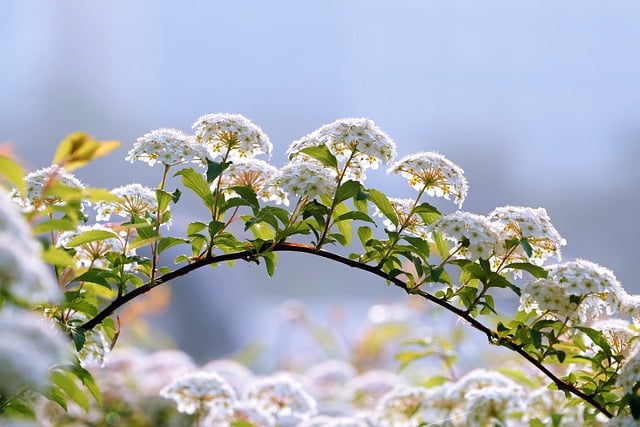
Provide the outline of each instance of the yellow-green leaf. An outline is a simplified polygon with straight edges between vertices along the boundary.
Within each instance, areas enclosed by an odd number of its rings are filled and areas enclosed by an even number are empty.
[[[18,189],[21,195],[24,196],[26,192],[26,187],[24,181],[24,171],[20,165],[12,159],[6,156],[0,155],[0,174],[11,184]]]
[[[42,252],[42,259],[47,263],[53,265],[64,267],[74,267],[75,263],[72,256],[63,249],[51,246]]]
[[[120,142],[111,140],[109,141],[99,141],[84,132],[74,132],[63,139],[60,143],[54,155],[53,162],[62,166],[69,171],[83,166],[93,159],[103,156],[107,154],[120,146]]]
[[[79,246],[83,244],[95,241],[99,241],[111,238],[117,238],[116,234],[110,231],[104,230],[88,230],[70,239],[66,245],[68,247],[72,247]]]

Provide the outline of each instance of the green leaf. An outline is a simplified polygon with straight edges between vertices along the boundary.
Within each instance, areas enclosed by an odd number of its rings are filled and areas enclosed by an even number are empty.
[[[57,147],[52,163],[61,165],[68,171],[81,167],[90,161],[96,158],[107,154],[120,146],[120,142],[116,141],[98,141],[87,134],[83,132],[74,132],[64,138]]]
[[[349,211],[349,212],[342,214],[338,217],[336,218],[335,222],[338,222],[348,220],[357,220],[369,222],[375,224],[375,221],[372,219],[367,215],[362,212],[356,211]]]
[[[267,241],[275,239],[275,234],[274,229],[264,222],[258,222],[253,224],[248,228],[256,238],[261,239]]]
[[[360,182],[352,180],[348,180],[340,185],[336,191],[334,198],[335,204],[339,203],[356,196],[361,192],[362,186]]]
[[[240,198],[244,201],[246,205],[251,207],[254,213],[257,213],[260,208],[260,205],[255,192],[252,188],[244,186],[234,186],[229,189],[233,191],[240,196]]]
[[[434,231],[432,234],[438,253],[443,260],[447,258],[449,254],[449,246],[446,240],[443,238],[441,233],[437,232]]]
[[[607,340],[603,335],[602,332],[591,328],[579,326],[575,326],[575,328],[581,331],[586,335],[598,346],[604,351],[607,356],[611,356],[611,349],[610,345]]]
[[[159,240],[158,247],[158,254],[160,254],[166,250],[174,246],[182,244],[189,243],[189,241],[185,239],[172,237],[163,237]]]
[[[418,255],[425,259],[429,256],[430,251],[428,242],[422,238],[410,236],[403,236],[403,239],[406,241],[418,251]]]
[[[231,162],[214,162],[207,158],[207,170],[206,175],[208,183],[212,183],[217,177],[221,175],[223,171],[227,169],[230,166]]]
[[[75,247],[84,244],[96,241],[100,241],[112,238],[117,238],[118,236],[113,232],[105,230],[87,230],[75,236],[68,241],[66,245],[68,247]]]
[[[506,266],[505,268],[513,269],[522,270],[526,271],[536,278],[547,278],[548,274],[547,270],[542,267],[530,263],[522,262],[517,263],[512,263]]]
[[[72,256],[68,252],[63,249],[58,247],[50,246],[43,251],[41,256],[44,261],[49,264],[58,266],[63,267],[75,267],[75,262]]]
[[[168,208],[169,204],[173,201],[173,195],[165,191],[160,189],[156,189],[156,196],[158,204],[158,211],[163,212]]]
[[[80,351],[83,347],[86,341],[85,330],[81,328],[77,328],[72,331],[72,339],[74,344],[77,351]]]
[[[49,219],[43,222],[36,225],[33,229],[33,234],[38,235],[38,234],[47,233],[51,231],[75,231],[77,228],[77,222],[67,217],[61,218],[55,218]]]
[[[26,185],[24,181],[24,171],[20,165],[12,159],[4,155],[0,155],[0,174],[3,175],[6,180],[15,187],[16,187],[22,196],[25,196],[26,192]]]
[[[432,223],[441,217],[441,213],[439,212],[437,208],[428,203],[424,202],[414,208],[413,212],[419,215],[427,225]]]
[[[182,176],[181,181],[184,186],[190,189],[198,196],[208,209],[212,209],[215,203],[215,199],[210,189],[209,184],[205,178],[191,168],[186,168],[176,172],[175,176],[179,175]]]
[[[367,244],[373,237],[372,229],[370,227],[366,226],[362,226],[358,228],[357,233],[360,240],[363,246],[363,247],[367,247]]]
[[[383,215],[388,219],[396,226],[398,225],[398,218],[393,206],[384,193],[372,188],[367,190],[369,199],[375,204]]]
[[[108,279],[110,278],[114,279],[117,278],[117,275],[108,270],[91,269],[73,279],[74,282],[88,282],[97,284],[110,289],[111,285]]]
[[[523,249],[528,257],[531,257],[533,253],[533,250],[529,242],[525,239],[521,239],[519,243],[520,243],[520,245]]]
[[[66,393],[71,400],[87,412],[89,409],[89,401],[87,396],[80,388],[73,378],[66,372],[59,370],[54,370],[51,374],[52,382]]]
[[[636,394],[627,394],[626,396],[628,399],[629,405],[633,418],[636,420],[640,419],[640,396]]]
[[[99,405],[103,404],[102,403],[102,394],[93,377],[89,371],[83,368],[79,364],[75,364],[71,371],[81,382],[89,391]]]
[[[337,169],[337,160],[335,156],[331,153],[326,145],[321,145],[317,146],[307,147],[299,151],[308,155],[313,158],[319,161],[324,165],[333,169]]]
[[[273,277],[275,270],[277,262],[277,253],[275,252],[266,252],[262,253],[262,255],[263,260],[264,258],[266,268],[268,273],[269,277]]]

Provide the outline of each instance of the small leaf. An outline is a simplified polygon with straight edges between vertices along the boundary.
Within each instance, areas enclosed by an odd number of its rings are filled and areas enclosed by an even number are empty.
[[[523,249],[528,257],[531,257],[533,253],[533,250],[529,242],[525,239],[521,239],[519,243],[520,243],[520,245]]]
[[[188,243],[189,241],[185,239],[172,237],[164,237],[159,240],[158,247],[158,254],[160,254],[166,250],[174,246],[182,244]]]
[[[75,236],[68,241],[66,245],[68,247],[74,247],[79,246],[83,244],[92,242],[99,241],[111,238],[117,238],[118,236],[114,233],[110,231],[104,230],[87,230]]]
[[[522,262],[517,263],[511,263],[504,268],[523,270],[528,272],[536,278],[547,278],[548,274],[547,270],[542,267],[530,263]]]
[[[356,196],[361,192],[362,185],[359,181],[350,180],[341,184],[336,191],[334,198],[334,201],[336,204]]]
[[[335,156],[331,153],[326,145],[321,145],[317,146],[307,147],[299,151],[308,155],[313,158],[319,161],[324,165],[333,169],[337,169],[337,160]]]
[[[370,200],[377,206],[381,213],[395,225],[398,226],[398,218],[393,206],[384,193],[381,192],[375,189],[368,189],[369,200]]]
[[[273,277],[275,270],[277,262],[277,253],[275,252],[266,252],[262,254],[269,277]]]
[[[77,328],[72,331],[72,339],[74,344],[77,351],[80,351],[83,347],[85,343],[86,338],[85,335],[85,330],[81,328]]]
[[[206,175],[208,183],[212,183],[217,177],[221,175],[223,171],[227,169],[230,166],[231,162],[214,162],[207,158],[207,170]]]
[[[364,248],[365,247],[366,247],[368,242],[373,238],[372,228],[366,226],[362,226],[358,228],[357,233],[360,240]]]
[[[172,194],[160,189],[156,189],[156,196],[158,204],[158,209],[160,212],[164,212],[168,207],[171,202],[173,201],[173,197]]]
[[[591,328],[579,326],[575,326],[575,328],[581,331],[586,335],[609,356],[611,355],[611,348],[609,343],[605,337],[603,336],[602,332]]]
[[[58,266],[63,267],[75,267],[75,262],[72,256],[68,252],[63,249],[58,247],[50,246],[43,251],[41,256],[44,261],[49,264]]]
[[[336,218],[335,222],[338,222],[348,220],[357,220],[369,222],[375,224],[375,221],[372,219],[367,215],[362,212],[356,211],[349,211],[349,212],[342,214],[338,217]]]
[[[54,370],[51,374],[53,383],[65,392],[72,401],[86,411],[89,411],[89,401],[86,394],[81,390],[72,377],[70,377],[68,373],[58,370]]]
[[[181,175],[182,177],[181,181],[184,186],[192,190],[202,201],[208,209],[212,209],[215,203],[215,199],[210,189],[209,184],[202,176],[191,168],[186,168],[177,172],[174,176]]]
[[[122,145],[117,141],[98,141],[87,134],[83,132],[74,132],[63,139],[58,146],[53,159],[52,163],[61,165],[68,171],[76,169],[86,164],[94,159],[105,155]]]
[[[25,196],[26,192],[26,186],[24,180],[24,171],[19,164],[9,157],[0,154],[0,174],[3,175],[6,180],[15,187],[16,187],[22,196]]]

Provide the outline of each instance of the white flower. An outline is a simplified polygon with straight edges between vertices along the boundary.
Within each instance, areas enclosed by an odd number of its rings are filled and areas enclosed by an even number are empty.
[[[590,327],[601,332],[611,347],[613,354],[627,355],[631,349],[636,343],[640,335],[638,333],[631,325],[629,322],[621,319],[609,318],[608,319],[600,320],[591,325]],[[591,340],[585,336],[585,343],[591,343]]]
[[[157,209],[157,200],[155,190],[137,183],[133,183],[112,189],[110,192],[121,199],[116,201],[101,202],[95,206],[97,212],[96,219],[100,221],[108,221],[112,215],[117,215],[124,218],[129,218],[134,215],[143,219],[147,214],[155,216]]]
[[[548,278],[531,280],[522,287],[521,305],[526,311],[535,310],[539,313],[547,311],[570,317],[578,317],[583,323],[588,318],[594,320],[604,313],[610,315],[615,313],[618,306],[618,298],[623,291],[621,286],[611,271],[595,263],[580,259],[548,267],[549,272]],[[579,306],[575,300],[580,299]],[[571,302],[571,296],[575,297]]]
[[[90,331],[85,331],[85,341],[81,350],[76,352],[79,361],[82,367],[96,366],[100,367],[104,367],[107,360],[107,357],[111,349],[105,333],[99,327]]]
[[[356,371],[354,367],[346,361],[338,360],[328,360],[310,367],[305,373],[304,378],[304,382],[314,397],[321,399],[336,399],[348,381],[356,375]]]
[[[0,292],[9,295],[22,302],[34,305],[46,302],[55,302],[61,298],[61,292],[57,284],[50,267],[43,262],[40,257],[40,246],[32,236],[29,226],[18,212],[18,208],[10,200],[6,193],[0,191]]]
[[[282,373],[257,380],[249,385],[243,396],[243,400],[276,418],[285,417],[293,417],[299,419],[305,419],[317,413],[317,405],[315,401],[302,387],[298,382],[294,381],[290,375]]]
[[[431,225],[429,230],[439,232],[443,234],[445,238],[454,242],[456,246],[462,244],[462,248],[456,253],[460,256],[476,261],[480,258],[487,260],[492,256],[498,245],[498,231],[494,225],[484,216],[460,211],[445,215]]]
[[[325,145],[336,158],[338,163],[338,169],[341,171],[347,167],[345,179],[365,180],[364,171],[369,168],[377,169],[380,162],[387,164],[391,162],[396,154],[396,146],[392,139],[378,127],[372,120],[364,118],[346,118],[337,120],[322,127],[291,144],[287,151],[290,159],[297,157],[307,160],[309,156],[300,151],[305,148],[314,146]]]
[[[640,345],[636,345],[634,349],[627,359],[626,359],[615,384],[622,388],[623,392],[627,394],[637,394],[638,390],[634,390],[637,383],[640,382]]]
[[[176,401],[179,412],[191,414],[207,409],[213,412],[222,412],[226,413],[230,412],[236,397],[234,392],[230,385],[217,374],[212,372],[196,372],[180,377],[169,384],[160,391],[160,396]]]
[[[6,306],[0,313],[0,330],[2,334],[0,341],[0,395],[8,398],[24,388],[39,389],[46,385],[48,381],[50,367],[70,361],[69,342],[62,334],[55,330],[50,321],[33,313]]]
[[[610,419],[606,424],[607,427],[638,427],[638,421],[629,415],[620,415]]]
[[[273,201],[279,204],[286,200],[286,193],[280,188],[273,183],[278,173],[278,169],[264,161],[259,159],[250,158],[235,160],[223,173],[220,177],[221,183],[221,187],[226,190],[225,194],[232,198],[235,194],[227,188],[235,186],[243,186],[251,188],[256,194],[260,198],[265,201]]]
[[[525,240],[531,248],[531,255],[527,254],[525,250],[519,245],[512,249],[511,253],[497,254],[503,258],[503,263],[531,261],[541,266],[551,256],[561,259],[560,247],[566,245],[566,241],[558,232],[551,223],[549,216],[544,208],[534,208],[514,206],[505,206],[497,208],[487,216],[500,229],[500,237],[502,241],[513,240]]]
[[[514,394],[514,390],[496,387],[486,387],[481,389],[470,390],[465,395],[465,399],[467,408],[465,425],[472,427],[482,427],[493,424],[493,421],[499,420],[503,423],[508,419],[510,414],[515,411],[521,411],[524,407],[519,395]]]
[[[15,202],[27,211],[38,210],[48,205],[62,203],[60,199],[56,198],[54,194],[44,195],[45,191],[54,184],[60,184],[69,187],[80,189],[86,188],[73,174],[66,172],[64,168],[55,164],[27,174],[24,179],[26,186],[26,193],[22,199],[16,191],[12,193]]]
[[[331,196],[335,193],[337,182],[336,172],[316,162],[308,161],[293,161],[283,167],[274,181],[275,185],[281,188],[289,195],[293,194],[301,198],[313,199],[324,195]]]
[[[427,414],[430,399],[435,391],[424,387],[402,386],[398,386],[383,397],[376,406],[374,414],[374,418],[380,427],[417,427],[431,421]]]
[[[240,363],[230,359],[220,359],[216,360],[212,360],[201,367],[200,370],[206,372],[215,372],[228,382],[233,387],[236,392],[241,392],[248,383],[253,380],[253,374],[248,368]]]
[[[419,191],[424,190],[428,195],[448,199],[452,195],[460,208],[468,191],[468,186],[463,169],[438,153],[432,152],[421,152],[406,156],[395,163],[387,170],[387,173],[400,174],[408,180],[410,186]]]
[[[369,423],[365,417],[360,417],[356,416],[352,417],[336,417],[325,415],[319,415],[301,422],[295,427],[369,427],[373,424]]]
[[[258,408],[252,406],[246,402],[235,402],[229,411],[212,411],[204,420],[203,425],[213,427],[231,427],[241,423],[248,423],[252,426],[267,427],[276,426],[276,421],[274,417]]]
[[[150,166],[160,163],[166,166],[174,166],[179,164],[192,162],[201,164],[206,157],[206,153],[199,144],[194,143],[191,137],[176,129],[160,128],[147,133],[141,137],[139,137],[125,159],[130,162],[141,161],[146,163]]]
[[[233,161],[243,158],[252,158],[260,154],[265,154],[270,157],[272,149],[272,145],[268,137],[262,130],[250,120],[239,114],[218,113],[204,115],[197,119],[193,126],[197,142],[205,145],[213,160],[222,159],[226,161]]]
[[[405,381],[393,373],[381,370],[372,370],[361,374],[351,379],[345,387],[350,395],[353,402],[356,406],[364,408],[373,408],[381,397],[392,390],[399,385],[403,385]]]

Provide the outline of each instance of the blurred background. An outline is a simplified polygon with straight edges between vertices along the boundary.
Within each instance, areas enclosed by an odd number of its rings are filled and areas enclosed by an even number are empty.
[[[288,143],[339,117],[369,117],[396,140],[400,155],[435,149],[464,168],[471,187],[464,210],[485,214],[497,206],[512,204],[546,208],[556,228],[568,240],[563,259],[581,257],[611,268],[629,292],[639,293],[635,252],[640,236],[638,225],[640,133],[640,3],[633,1],[606,2],[582,0],[555,2],[326,0],[321,2],[279,1],[89,1],[3,0],[0,11],[0,142],[10,142],[29,171],[48,165],[59,140],[74,130],[84,130],[97,138],[122,140],[123,148],[76,174],[88,185],[112,187],[132,182],[157,185],[160,169],[123,161],[135,138],[158,127],[173,127],[188,131],[199,116],[214,112],[243,113],[267,132],[275,146],[272,164],[283,165]],[[282,254],[275,278],[268,279],[262,266],[238,264],[203,270],[171,285],[172,297],[166,309],[151,319],[199,362],[236,352],[255,342],[286,354],[291,337],[281,328],[302,306],[321,323],[351,329],[370,314],[369,305],[403,300],[403,293],[365,275],[300,255]],[[413,194],[402,178],[386,176],[383,170],[370,173],[368,185],[405,198]],[[180,232],[200,208],[180,205],[173,231]],[[455,210],[454,204],[443,204],[444,209]]]

